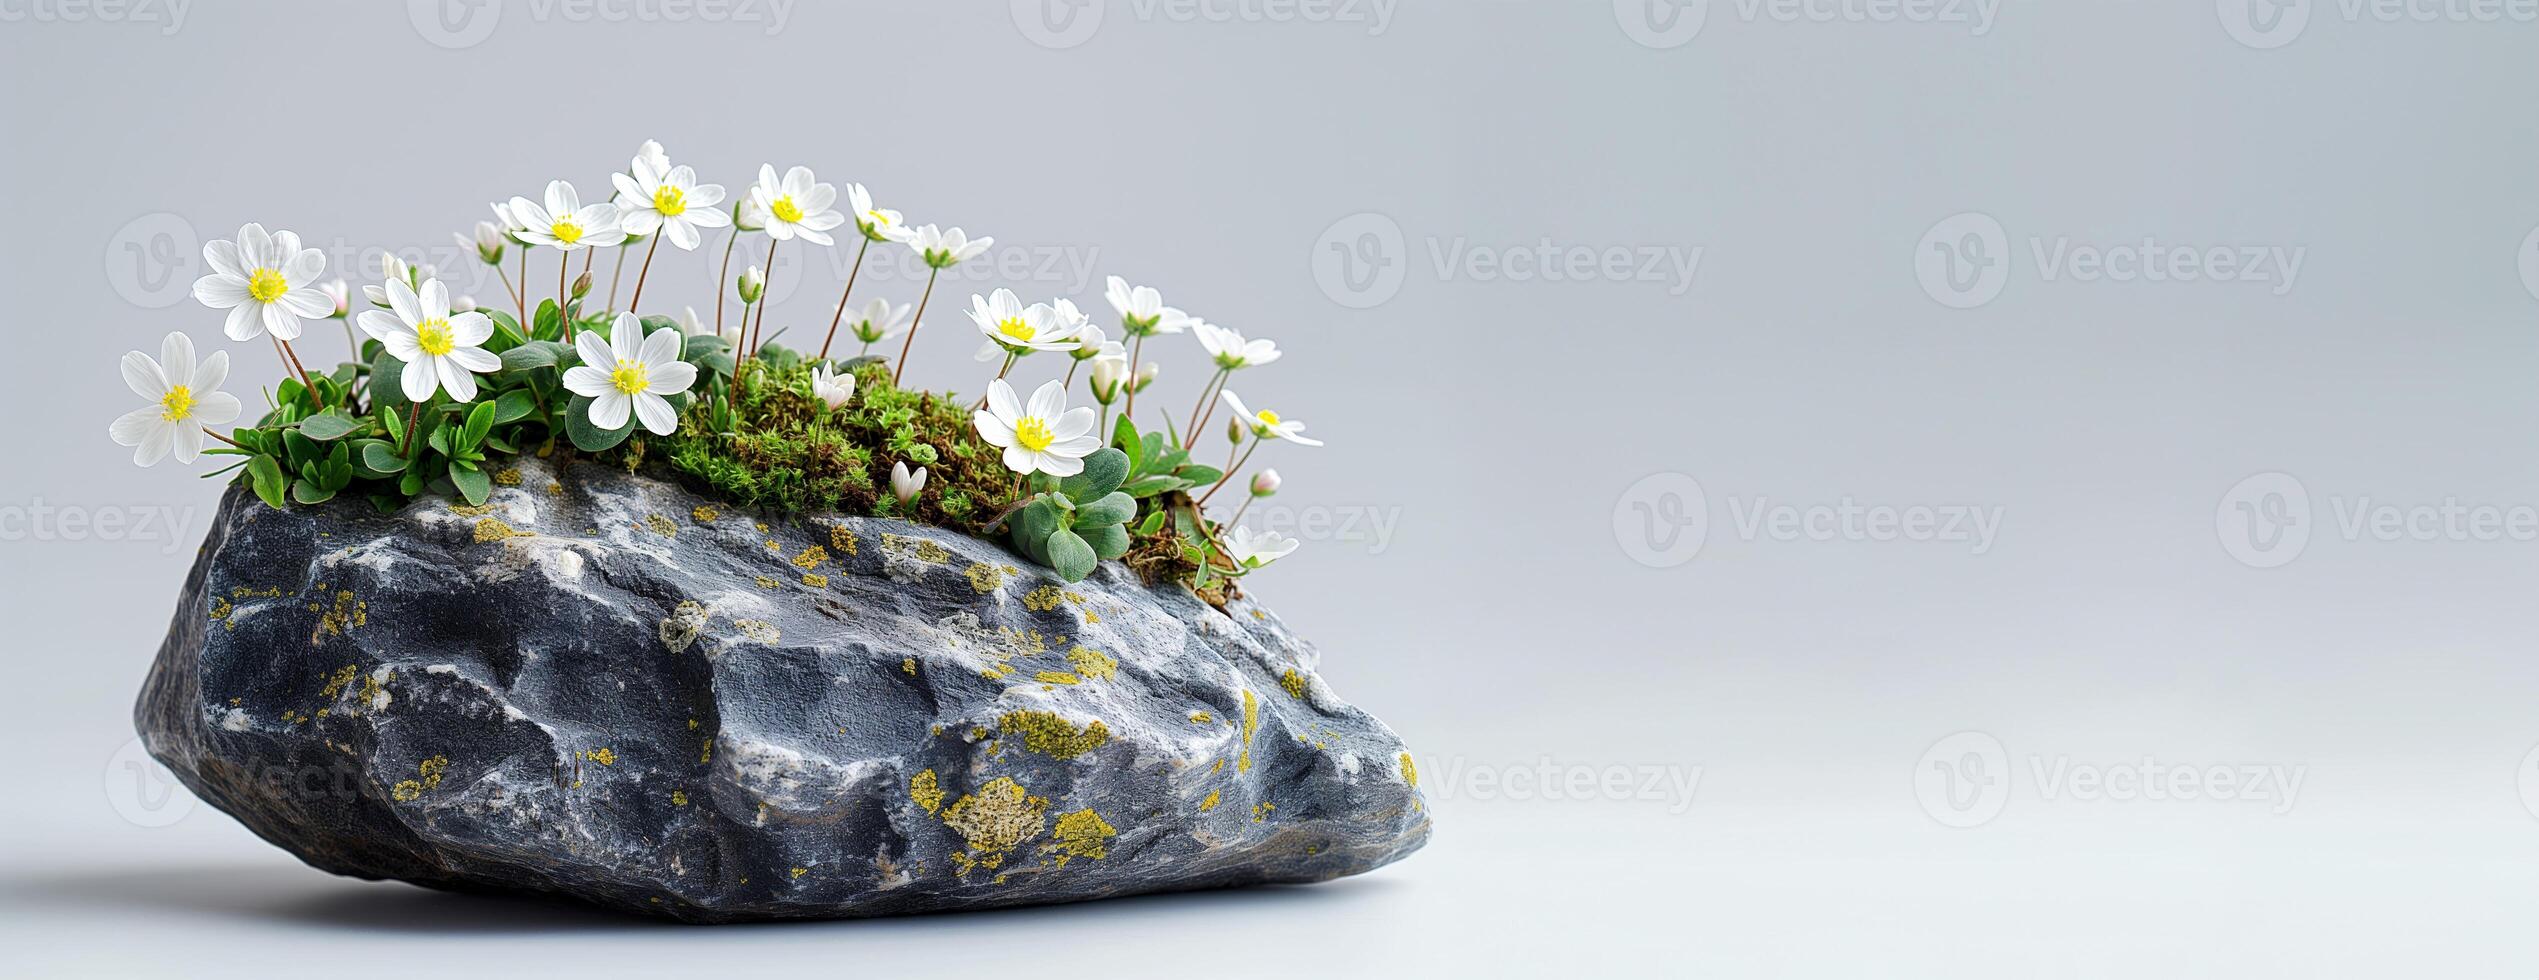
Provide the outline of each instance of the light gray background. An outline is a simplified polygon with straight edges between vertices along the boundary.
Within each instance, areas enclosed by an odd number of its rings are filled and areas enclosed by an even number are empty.
[[[2537,542],[2426,523],[2389,541],[2339,519],[2359,508],[2483,507],[2505,522],[2539,504],[2537,299],[2539,24],[2425,2],[2395,20],[2332,3],[2209,2],[2004,4],[1985,26],[1920,18],[1918,4],[1711,5],[1473,2],[1301,5],[1089,0],[1061,30],[1023,4],[926,2],[717,7],[421,4],[200,2],[113,10],[0,0],[0,275],[10,317],[0,581],[7,623],[3,947],[20,971],[185,975],[508,968],[563,976],[647,967],[1139,975],[1480,972],[1865,976],[2526,974],[2539,895]],[[448,236],[560,175],[595,197],[644,137],[737,191],[763,161],[865,183],[910,217],[994,235],[1020,277],[946,285],[919,345],[916,381],[977,390],[963,301],[995,283],[1097,306],[1104,272],[1155,285],[1198,315],[1278,340],[1288,359],[1238,377],[1237,391],[1309,422],[1328,448],[1277,447],[1286,517],[1333,520],[1257,589],[1327,651],[1327,678],[1411,740],[1439,819],[1433,845],[1397,867],[1329,886],[915,920],[716,930],[653,928],[567,907],[470,900],[324,877],[129,771],[129,708],[219,488],[172,464],[137,471],[104,428],[131,405],[113,359],[174,329],[233,350],[240,382],[274,377],[271,349],[219,339],[220,316],[183,298],[201,243],[251,219],[298,231],[343,268],[383,245],[473,276]],[[2293,282],[2093,280],[2036,261],[2057,245],[2135,246],[2300,250]],[[1746,530],[1756,508],[1842,505],[1997,512],[1991,543]],[[1543,245],[1701,257],[1690,281],[1512,279],[1436,258]],[[2301,776],[2289,799],[2100,799],[2059,775],[2150,766],[2254,767]],[[824,317],[845,259],[793,250],[778,271],[778,323]],[[1968,230],[1997,221],[1999,274],[1970,294],[1920,275]],[[103,541],[43,507],[125,516],[164,507],[191,518],[184,534]],[[1620,765],[1699,782],[1692,793],[1526,791]],[[646,302],[706,297],[711,251],[662,257]],[[1166,344],[1156,403],[1184,413],[1201,370],[1189,342]],[[1650,536],[1645,515],[1697,508],[1707,532]],[[858,291],[915,298],[904,264]],[[343,342],[326,324],[302,343],[323,359]]]

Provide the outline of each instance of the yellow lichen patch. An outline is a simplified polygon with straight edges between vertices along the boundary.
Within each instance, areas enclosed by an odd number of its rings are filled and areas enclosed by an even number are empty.
[[[689,799],[683,791],[674,790],[671,795],[671,800],[675,806],[679,806],[683,807],[689,805]]]
[[[965,573],[974,591],[983,594],[993,592],[1004,584],[1006,577],[1010,575],[1019,574],[1019,569],[1012,566],[1000,566],[983,563],[975,563],[966,568]]]
[[[1255,823],[1264,822],[1275,807],[1274,803],[1263,802],[1253,807],[1252,818]]]
[[[1212,789],[1198,806],[1198,810],[1203,813],[1211,811],[1221,803],[1221,791]]]
[[[438,788],[451,761],[445,756],[436,755],[422,761],[418,767],[423,788],[428,789]]]
[[[1238,756],[1237,772],[1248,772],[1252,763],[1251,744],[1258,727],[1258,709],[1256,696],[1248,688],[1243,691],[1243,714],[1241,728],[1241,738],[1242,746]]]
[[[490,517],[483,517],[476,521],[473,527],[473,540],[477,543],[489,543],[502,541],[508,538],[533,536],[531,532],[520,531],[501,520]]]
[[[224,597],[213,596],[208,603],[208,619],[215,621],[224,621],[233,613],[234,607],[230,600]]]
[[[1293,697],[1300,699],[1306,698],[1307,682],[1305,677],[1295,669],[1291,668],[1285,671],[1281,680],[1281,685],[1284,690]]]
[[[791,563],[797,567],[807,570],[815,569],[828,560],[828,553],[825,548],[818,545],[812,545],[807,547],[791,559]]]
[[[830,531],[830,549],[849,556],[858,555],[858,538],[854,532],[843,526],[831,526]]]
[[[545,487],[545,492],[551,496],[561,496],[564,490],[562,483],[550,480]]]
[[[703,741],[703,748],[700,759],[700,764],[711,762],[713,755],[713,746],[714,742],[713,738],[709,736]]]
[[[903,659],[901,667],[904,674],[912,677],[917,675],[917,660],[913,657],[908,657]]]
[[[953,857],[965,875],[972,866],[994,868],[1001,864],[1005,853],[1042,832],[1047,799],[1027,794],[1026,789],[1009,777],[1000,777],[980,787],[975,794],[962,796],[943,811],[942,818],[947,827],[962,835],[970,851]]]
[[[807,874],[809,869],[802,867],[793,867],[789,869],[790,871],[790,876],[797,879]]]
[[[366,602],[357,601],[352,591],[337,591],[334,596],[333,609],[324,611],[310,638],[312,646],[320,645],[325,638],[339,636],[366,624]]]
[[[420,783],[414,780],[404,780],[395,784],[392,788],[392,795],[395,800],[401,802],[410,802],[419,798],[424,788]]]
[[[770,576],[758,575],[755,579],[755,584],[762,589],[775,589],[781,587],[781,581]]]
[[[887,533],[882,534],[882,549],[886,555],[914,560],[929,564],[947,564],[951,559],[951,553],[940,544],[931,540]]]
[[[1054,586],[1044,585],[1030,591],[1023,596],[1023,602],[1027,610],[1035,612],[1044,612],[1056,609],[1063,600],[1063,591]]]
[[[1099,651],[1086,646],[1076,646],[1068,652],[1067,657],[1078,673],[1087,679],[1105,681],[1112,679],[1116,674],[1119,661]]]
[[[1214,721],[1213,715],[1205,710],[1193,712],[1189,715],[1189,720],[1195,723],[1202,724],[1212,724]]]
[[[385,684],[394,678],[394,669],[383,669],[362,678],[362,685],[356,696],[358,702],[371,710],[382,710],[389,701]]]
[[[455,515],[466,517],[481,517],[493,512],[495,509],[491,504],[483,505],[450,504],[449,509]]]
[[[1054,841],[1050,846],[1058,851],[1056,863],[1058,867],[1064,867],[1073,858],[1100,859],[1106,857],[1108,842],[1116,836],[1116,830],[1090,808],[1060,815],[1056,821],[1053,832]]]
[[[578,754],[580,758],[605,766],[614,765],[617,760],[616,755],[610,747],[602,747],[596,749],[584,751]]]
[[[700,505],[692,508],[690,516],[693,521],[702,525],[710,525],[719,519],[720,513],[715,507]]]
[[[747,638],[760,643],[773,644],[781,640],[781,629],[772,623],[756,620],[736,620],[735,624]]]
[[[824,574],[805,572],[801,579],[803,585],[812,588],[825,588],[828,584],[828,577]]]
[[[1405,752],[1400,754],[1398,758],[1400,772],[1407,785],[1414,788],[1418,786],[1418,774],[1412,757],[1409,753]]]
[[[1258,609],[1254,609],[1250,611],[1250,615],[1257,620],[1264,621],[1267,619],[1265,611]]]
[[[678,529],[672,518],[664,514],[655,513],[646,515],[643,522],[643,528],[664,537],[675,537]]]
[[[1081,679],[1077,674],[1055,671],[1040,671],[1035,674],[1035,679],[1044,684],[1063,685],[1073,686],[1081,683]]]
[[[753,523],[755,530],[762,534],[770,532],[770,526],[762,521]]]
[[[522,477],[517,467],[506,467],[491,474],[493,482],[502,486],[518,486],[522,481]]]
[[[909,792],[913,802],[930,814],[937,813],[942,803],[943,793],[939,785],[938,778],[934,770],[926,769],[917,773],[909,779]]]
[[[782,553],[782,544],[771,538],[764,541],[763,545],[767,550]]]
[[[321,696],[330,699],[334,698],[341,694],[358,675],[357,667],[352,664],[346,664],[335,671],[321,689]]]
[[[1055,713],[1046,711],[1014,711],[1000,715],[999,724],[1001,731],[1021,734],[1027,749],[1061,760],[1071,759],[1099,748],[1111,739],[1107,726],[1097,720],[1089,722],[1080,730]]]

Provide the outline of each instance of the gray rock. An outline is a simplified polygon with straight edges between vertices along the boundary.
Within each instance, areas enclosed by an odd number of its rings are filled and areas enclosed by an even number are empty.
[[[1149,588],[1116,562],[1068,586],[993,543],[898,521],[838,516],[767,522],[658,481],[588,464],[560,468],[532,460],[507,473],[483,509],[424,499],[387,518],[354,503],[277,512],[233,488],[191,573],[135,714],[145,744],[197,794],[317,869],[452,889],[559,893],[624,910],[702,922],[859,916],[1070,901],[1156,891],[1325,880],[1386,865],[1424,844],[1431,825],[1406,748],[1384,724],[1340,700],[1317,675],[1317,652],[1248,598],[1216,610],[1175,584]]]

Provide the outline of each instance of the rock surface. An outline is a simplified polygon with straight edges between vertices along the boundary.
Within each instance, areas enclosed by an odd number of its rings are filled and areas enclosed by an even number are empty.
[[[1318,653],[1246,598],[1219,612],[1176,585],[1149,588],[1116,562],[1068,586],[992,543],[898,521],[837,516],[768,523],[657,481],[587,464],[556,468],[533,459],[506,473],[484,508],[427,498],[388,518],[353,503],[276,512],[233,487],[192,572],[135,713],[145,744],[198,795],[318,869],[445,888],[561,893],[619,909],[700,922],[858,916],[1069,901],[1156,891],[1334,879],[1398,860],[1424,843],[1431,825],[1406,748],[1381,722],[1339,700],[1317,675]]]

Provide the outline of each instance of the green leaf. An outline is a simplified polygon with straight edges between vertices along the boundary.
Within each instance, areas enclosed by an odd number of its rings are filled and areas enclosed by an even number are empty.
[[[515,389],[501,394],[494,403],[493,423],[498,425],[516,421],[535,412],[538,406],[536,396],[527,389]]]
[[[1011,518],[1017,541],[1029,545],[1043,542],[1049,534],[1060,528],[1061,524],[1056,507],[1046,498],[1034,500]],[[1040,560],[1040,556],[1034,554],[1035,560]]]
[[[1159,533],[1167,515],[1163,510],[1157,509],[1149,514],[1139,525],[1137,534],[1141,536],[1149,536]]]
[[[1078,582],[1089,576],[1098,565],[1099,557],[1091,544],[1073,530],[1062,529],[1050,535],[1048,542],[1049,566],[1066,582]]]
[[[1149,475],[1139,477],[1124,485],[1121,489],[1133,496],[1141,498],[1150,497],[1173,490],[1186,489],[1194,485],[1188,480],[1166,475]]]
[[[1116,559],[1125,555],[1131,544],[1131,537],[1121,524],[1107,524],[1090,530],[1085,536],[1099,558]]]
[[[489,495],[492,484],[489,476],[479,469],[462,466],[450,469],[449,478],[469,505],[482,505]]]
[[[393,474],[401,472],[406,468],[408,461],[398,456],[389,442],[382,440],[365,440],[360,443],[360,463],[372,471],[381,474]]]
[[[312,505],[320,504],[333,497],[336,491],[322,487],[303,478],[292,485],[291,494],[292,499],[301,504]]]
[[[562,337],[563,330],[555,299],[541,300],[533,313],[532,328],[532,338],[544,340]]]
[[[1087,501],[1109,494],[1119,487],[1129,473],[1129,459],[1120,449],[1106,447],[1084,458],[1082,470],[1076,475],[1064,478],[1061,482],[1061,490],[1076,501]]]
[[[495,423],[496,407],[492,402],[480,403],[470,412],[464,425],[461,449],[472,450],[482,443],[485,436]]]
[[[299,432],[307,438],[319,441],[333,441],[356,432],[364,425],[363,421],[330,412],[309,417],[300,423]]]
[[[1080,528],[1122,524],[1134,517],[1137,507],[1135,499],[1127,493],[1114,491],[1091,502],[1078,506],[1075,517],[1075,524]]]
[[[588,396],[575,395],[566,411],[566,429],[572,443],[581,451],[594,453],[613,448],[623,442],[637,426],[631,413],[625,426],[615,430],[603,430],[594,425],[589,418],[592,399]]]
[[[285,496],[287,481],[278,459],[270,455],[257,457],[249,463],[247,470],[251,487],[264,502],[277,510],[286,507]]]
[[[1114,447],[1120,449],[1133,461],[1143,461],[1144,457],[1137,428],[1127,416],[1124,415],[1117,419],[1113,428],[1112,439]]]
[[[555,366],[573,352],[574,348],[556,341],[538,340],[524,343],[500,352],[501,370],[508,372],[517,372]]]
[[[501,347],[493,348],[497,354],[506,349],[528,343],[529,339],[516,320],[511,314],[496,310],[483,310],[496,327],[497,335],[506,342]]]
[[[369,389],[369,396],[374,409],[395,409],[402,413],[411,414],[413,402],[404,396],[401,382],[403,363],[383,350],[373,361]]]
[[[1175,475],[1196,485],[1214,484],[1224,476],[1223,472],[1218,468],[1202,465],[1182,466],[1175,471]]]

